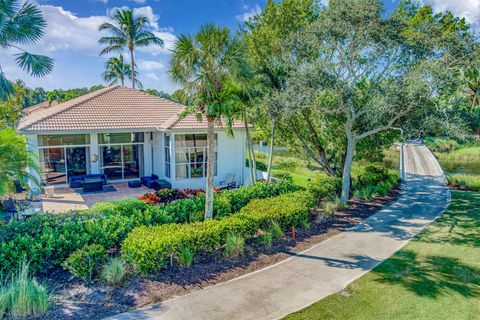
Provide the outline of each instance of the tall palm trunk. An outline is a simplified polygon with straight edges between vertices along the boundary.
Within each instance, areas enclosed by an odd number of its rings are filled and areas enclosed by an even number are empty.
[[[214,172],[215,150],[214,119],[214,117],[209,116],[207,119],[207,161],[206,184],[206,189],[205,214],[205,220],[213,219],[213,208],[214,186]]]
[[[134,56],[134,52],[133,48],[131,49],[130,50],[131,63],[132,77],[132,88],[135,89],[135,69]]]
[[[121,79],[121,86],[124,87],[124,76],[123,73],[120,79]]]
[[[271,178],[271,171],[273,158],[274,140],[275,130],[275,126],[276,122],[275,119],[272,119],[271,133],[270,140],[269,153],[269,157],[267,173],[267,182],[270,182]]]
[[[249,160],[248,158],[249,163],[250,175],[251,184],[255,184],[257,182],[256,177],[257,179],[256,172],[256,161],[253,146],[253,142],[251,138],[250,131],[248,126],[248,122],[247,115],[246,111],[244,109],[244,123],[246,134],[246,139],[247,149]]]

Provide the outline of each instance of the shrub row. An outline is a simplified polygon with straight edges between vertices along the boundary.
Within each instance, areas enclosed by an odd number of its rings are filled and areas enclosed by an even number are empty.
[[[9,272],[16,269],[20,260],[25,257],[30,261],[30,267],[33,272],[47,272],[53,268],[58,266],[73,252],[89,244],[97,244],[107,248],[118,246],[131,230],[142,225],[157,225],[171,223],[181,223],[201,220],[203,216],[205,197],[195,197],[191,199],[184,199],[168,204],[157,206],[151,206],[142,201],[135,199],[131,199],[100,203],[95,205],[91,209],[56,215],[40,215],[23,222],[13,222],[0,228],[0,272]],[[219,216],[229,215],[238,210],[254,198],[265,198],[287,192],[296,188],[290,184],[283,182],[269,184],[263,183],[230,191],[225,191],[217,195],[218,199],[215,203],[215,210]]]
[[[215,251],[225,245],[228,236],[232,234],[247,238],[253,237],[259,229],[264,229],[274,223],[278,223],[285,229],[295,226],[304,225],[308,222],[309,210],[313,204],[313,198],[308,192],[298,191],[271,198],[254,200],[241,209],[239,213],[219,220],[214,220],[185,224],[171,224],[159,226],[143,226],[134,229],[122,243],[122,256],[125,260],[146,273],[157,272],[166,266],[170,255],[179,256],[181,248],[187,247],[196,254]]]

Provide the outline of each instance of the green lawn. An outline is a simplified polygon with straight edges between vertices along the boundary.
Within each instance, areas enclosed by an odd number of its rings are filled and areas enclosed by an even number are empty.
[[[452,203],[448,211],[438,220],[396,254],[373,270],[350,285],[343,294],[334,294],[297,313],[289,315],[286,319],[436,319],[480,319],[480,193],[462,192],[454,191]]]

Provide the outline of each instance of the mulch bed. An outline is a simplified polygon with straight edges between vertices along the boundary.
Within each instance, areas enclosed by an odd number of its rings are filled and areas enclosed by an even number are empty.
[[[371,201],[351,201],[347,209],[338,212],[333,220],[325,221],[313,221],[308,230],[296,230],[295,240],[288,234],[281,240],[275,242],[271,248],[266,248],[257,242],[253,241],[246,244],[245,254],[240,259],[228,260],[220,255],[208,255],[196,257],[193,265],[187,268],[168,270],[154,276],[133,278],[121,288],[110,288],[100,285],[86,285],[74,279],[66,272],[62,270],[58,270],[51,274],[46,281],[52,293],[53,306],[48,314],[40,319],[100,319],[181,295],[241,276],[284,260],[296,253],[303,251],[324,240],[331,237],[356,224],[378,211],[397,199],[400,194],[399,188],[393,188],[388,196],[375,198]]]

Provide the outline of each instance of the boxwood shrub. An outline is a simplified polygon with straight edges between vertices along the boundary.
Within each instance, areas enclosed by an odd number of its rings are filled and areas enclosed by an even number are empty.
[[[158,225],[174,223],[185,223],[202,219],[205,201],[203,197],[195,197],[190,199],[184,199],[168,204],[157,206],[149,205],[142,201],[135,199],[130,199],[99,203],[86,210],[71,212],[67,214],[45,215],[40,215],[23,222],[13,222],[0,228],[0,272],[7,273],[15,270],[20,260],[25,257],[29,260],[32,272],[48,272],[53,268],[58,266],[73,252],[87,245],[96,244],[109,248],[119,246],[128,233],[136,227],[144,225]],[[225,191],[217,195],[215,202],[215,210],[219,217],[230,215],[256,197],[263,198],[281,194],[296,188],[290,184],[282,182],[269,185],[265,183],[230,191]]]
[[[224,245],[229,234],[235,234],[246,238],[253,237],[260,228],[265,228],[273,223],[277,223],[286,229],[295,226],[303,225],[308,221],[310,208],[313,204],[313,199],[311,195],[302,191],[285,194],[280,196],[252,201],[237,213],[219,220],[214,220],[184,224],[171,224],[159,226],[143,226],[134,229],[123,242],[121,247],[122,257],[145,273],[157,272],[166,266],[170,254],[178,255],[181,247],[185,246],[191,249],[195,254],[216,251]]]

